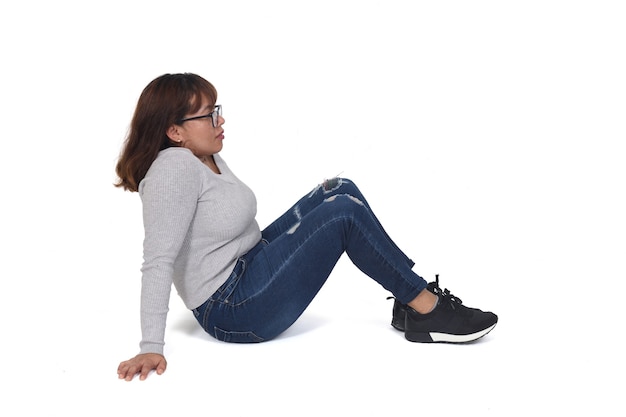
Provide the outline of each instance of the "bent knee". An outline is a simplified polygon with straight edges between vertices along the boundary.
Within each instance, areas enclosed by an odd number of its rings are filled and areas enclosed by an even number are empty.
[[[321,185],[321,187],[325,194],[337,191],[341,191],[343,193],[355,195],[359,195],[361,194],[358,188],[355,183],[351,180],[347,178],[339,177],[329,179],[325,180]]]

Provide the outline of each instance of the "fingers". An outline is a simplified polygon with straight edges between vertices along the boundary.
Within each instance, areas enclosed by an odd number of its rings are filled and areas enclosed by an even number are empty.
[[[125,379],[128,373],[129,369],[129,361],[127,361],[120,363],[120,364],[117,371],[119,380],[120,379]]]
[[[120,379],[124,379],[127,381],[132,381],[132,380],[139,371],[140,368],[138,366],[131,363],[127,363],[125,364],[120,366],[121,369],[117,372],[118,376]]]
[[[162,360],[161,359],[157,365],[156,371],[158,375],[162,375],[165,371],[167,366],[167,364],[164,358]]]
[[[151,354],[145,354],[143,355],[139,355],[132,359],[121,363],[120,364],[117,371],[119,379],[124,379],[127,381],[131,381],[139,373],[139,380],[145,380],[151,371],[155,370],[158,375],[164,374],[167,364],[163,355]]]
[[[127,361],[120,364],[118,368],[118,379],[124,379],[127,381],[131,381],[138,372],[138,367],[130,361]]]
[[[158,365],[153,362],[144,362],[142,365],[140,373],[140,377],[139,377],[141,381],[145,380],[148,376],[150,372],[154,370],[157,366]]]
[[[148,367],[145,363],[141,369],[140,376],[140,380],[145,380],[148,376],[149,373],[152,369],[152,367]]]

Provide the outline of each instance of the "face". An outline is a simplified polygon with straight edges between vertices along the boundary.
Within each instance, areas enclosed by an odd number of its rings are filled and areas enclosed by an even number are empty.
[[[224,138],[224,130],[222,126],[225,122],[224,118],[220,116],[218,118],[217,127],[213,127],[212,117],[209,117],[186,121],[179,124],[172,125],[168,130],[167,134],[171,140],[190,150],[198,157],[207,157],[220,152],[223,146],[222,142]],[[214,109],[205,98],[199,110],[193,114],[185,115],[185,119],[197,116],[202,116],[211,113]]]

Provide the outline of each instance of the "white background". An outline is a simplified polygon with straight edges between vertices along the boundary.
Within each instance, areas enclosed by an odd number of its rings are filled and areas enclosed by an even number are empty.
[[[626,8],[621,1],[167,1],[85,2],[61,1],[4,2],[0,8],[2,150],[0,154],[1,194],[1,372],[6,385],[0,401],[1,416],[248,415],[494,415],[569,414],[620,415],[624,371],[625,187]],[[226,120],[223,156],[238,176],[255,190],[259,203],[258,223],[265,226],[318,183],[339,173],[356,181],[395,241],[418,263],[414,270],[429,279],[439,272],[442,282],[468,305],[493,310],[501,317],[497,328],[479,343],[463,346],[411,344],[389,326],[391,305],[386,293],[343,259],[303,318],[277,340],[259,345],[224,345],[204,335],[173,291],[166,343],[167,373],[141,381],[117,381],[116,365],[137,353],[142,227],[139,197],[114,188],[114,166],[139,94],[149,81],[166,72],[196,72],[216,84]]]

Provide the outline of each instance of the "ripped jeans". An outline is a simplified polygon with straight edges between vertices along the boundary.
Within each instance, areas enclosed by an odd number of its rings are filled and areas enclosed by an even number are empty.
[[[204,304],[192,311],[204,330],[219,340],[230,342],[260,342],[274,338],[291,326],[303,312],[321,288],[344,251],[359,269],[389,291],[401,302],[406,304],[417,296],[427,285],[425,280],[412,271],[413,263],[393,242],[384,230],[356,185],[347,179],[333,178],[318,186],[278,219],[262,231],[262,240],[250,251],[239,259],[230,277]]]

